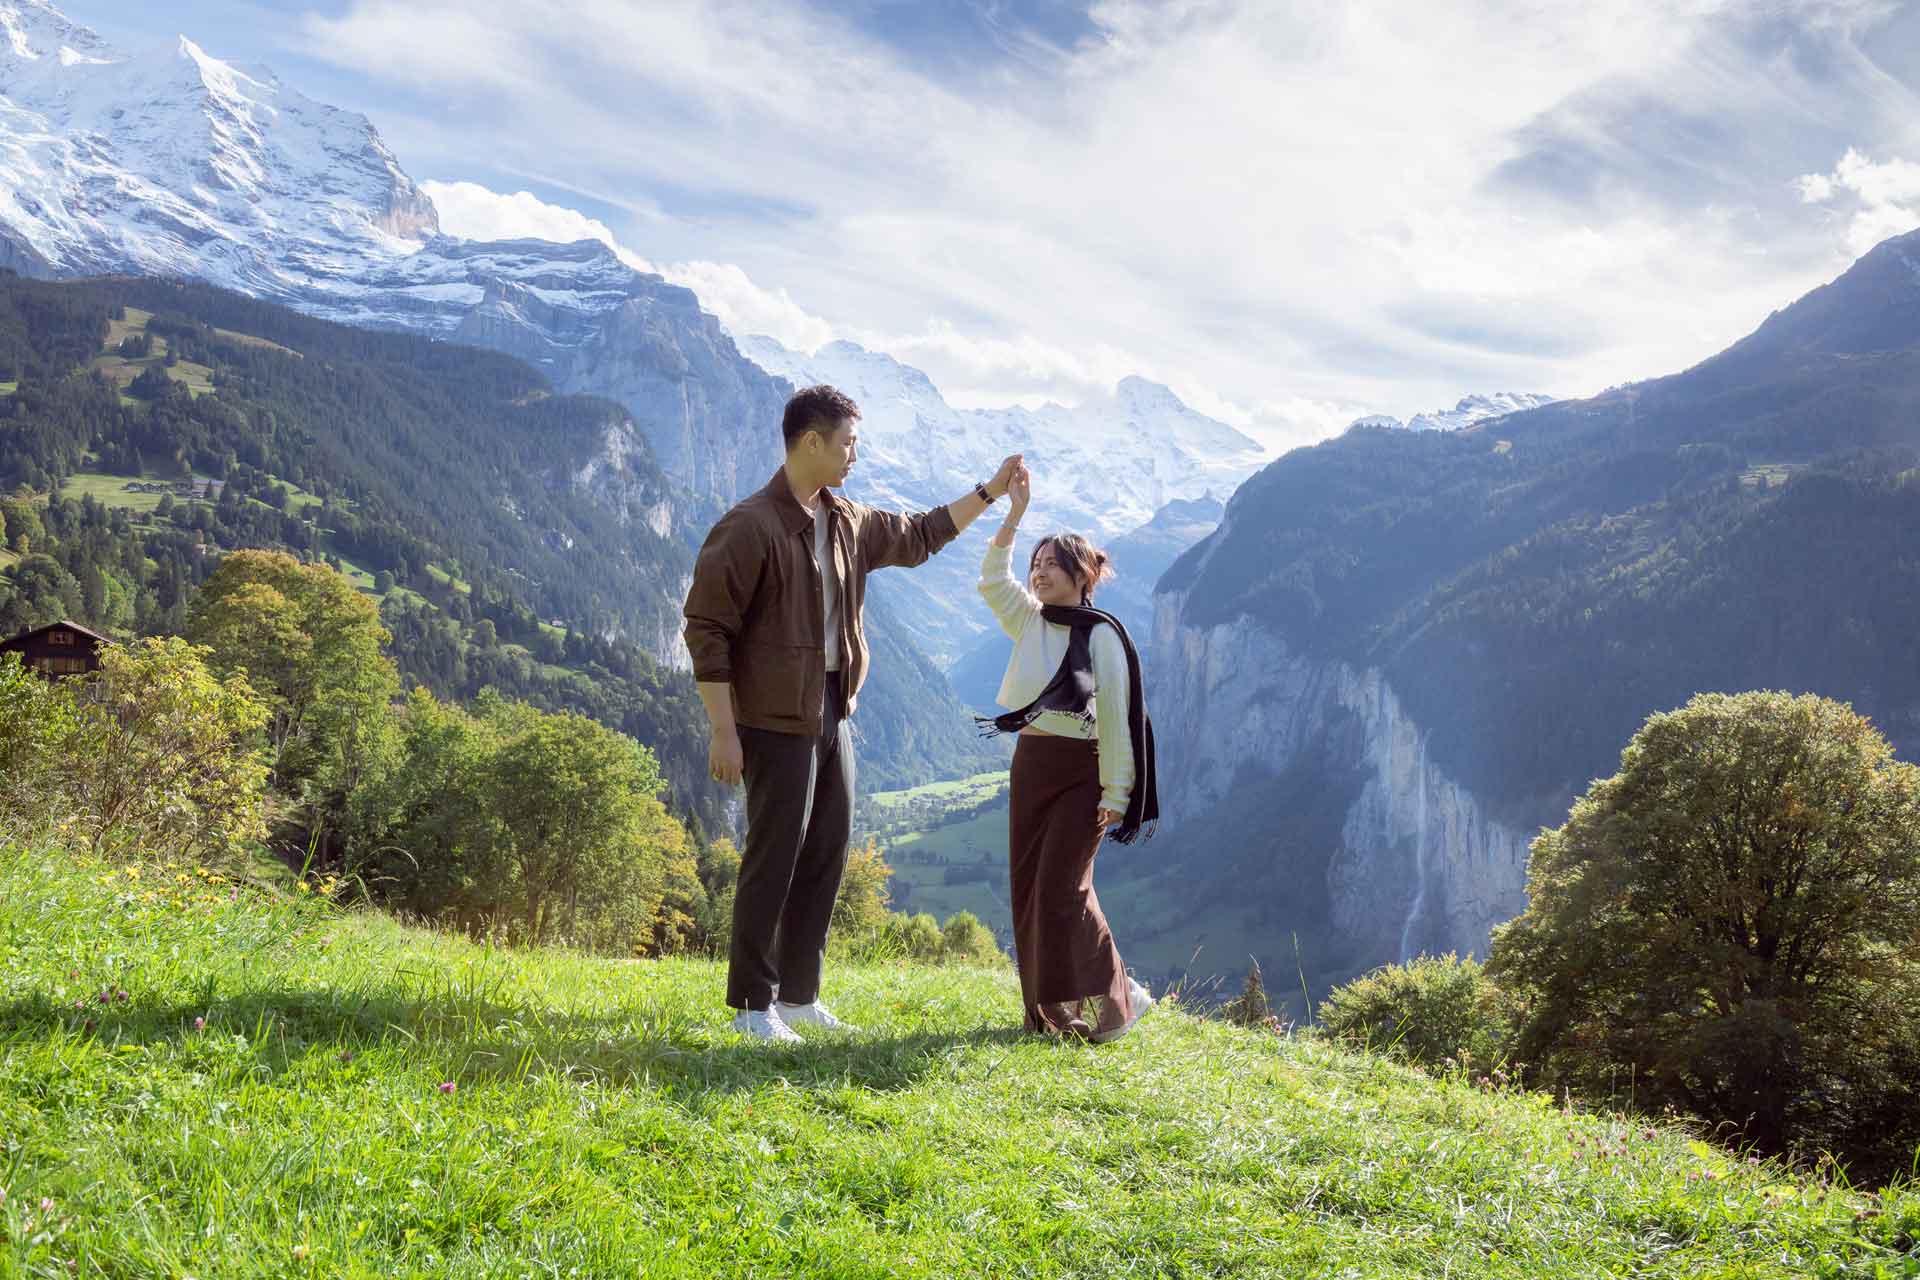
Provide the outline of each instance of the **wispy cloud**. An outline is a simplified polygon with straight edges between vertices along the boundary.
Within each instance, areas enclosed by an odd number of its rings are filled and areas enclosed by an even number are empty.
[[[1805,203],[1847,206],[1845,237],[1849,251],[1859,255],[1886,238],[1920,227],[1920,165],[1897,157],[1878,162],[1850,147],[1831,173],[1804,174],[1794,184]]]
[[[334,16],[308,18],[305,36],[314,53],[438,104],[432,129],[394,130],[403,159],[442,178],[534,172],[648,211],[622,224],[598,201],[603,226],[698,290],[731,323],[810,347],[827,335],[884,341],[963,403],[1079,397],[1136,371],[1248,423],[1325,421],[1276,404],[1416,412],[1480,389],[1575,393],[1684,366],[1738,337],[1781,303],[1840,269],[1858,237],[1839,237],[1792,183],[1814,172],[1854,199],[1832,157],[1898,154],[1917,105],[1907,78],[1919,37],[1888,4],[1767,0],[1479,0],[1298,6],[1235,0],[1103,0],[1042,37],[1020,38],[1018,5],[1006,6],[1006,64],[957,77],[854,13],[774,0],[663,0],[640,7],[600,0],[351,0]]]

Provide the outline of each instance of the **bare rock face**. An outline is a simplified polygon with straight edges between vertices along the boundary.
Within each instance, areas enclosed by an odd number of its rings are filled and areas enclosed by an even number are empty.
[[[1425,732],[1407,714],[1381,672],[1295,655],[1277,636],[1246,618],[1202,628],[1182,621],[1184,593],[1158,596],[1154,639],[1158,676],[1152,699],[1163,774],[1160,805],[1175,821],[1190,820],[1214,808],[1249,770],[1277,776],[1302,762],[1303,752],[1332,750],[1343,758],[1309,761],[1330,774],[1355,769],[1363,779],[1325,870],[1336,928],[1376,965],[1427,953],[1485,954],[1491,928],[1523,910],[1529,834],[1491,819],[1480,801],[1428,759]]]
[[[765,484],[784,457],[778,423],[791,387],[743,358],[715,318],[701,311],[692,292],[664,283],[630,298],[600,318],[596,331],[559,366],[555,381],[566,390],[604,396],[629,407],[663,467],[718,510]]]

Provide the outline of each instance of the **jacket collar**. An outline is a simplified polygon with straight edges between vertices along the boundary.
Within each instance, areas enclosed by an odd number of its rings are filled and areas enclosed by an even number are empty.
[[[774,472],[770,480],[761,492],[770,502],[779,516],[786,532],[791,535],[812,527],[813,518],[794,496],[783,466]],[[833,493],[831,489],[823,486],[821,496],[830,511],[843,517],[847,514],[845,500]]]

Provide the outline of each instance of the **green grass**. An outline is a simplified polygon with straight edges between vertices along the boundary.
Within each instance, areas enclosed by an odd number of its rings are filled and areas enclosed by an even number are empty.
[[[7,568],[20,561],[22,557],[13,551],[0,548],[0,569]]]
[[[158,508],[162,495],[157,493],[134,493],[126,491],[126,486],[134,477],[96,473],[76,473],[69,477],[61,490],[61,496],[78,500],[88,495],[107,507],[149,512]],[[175,495],[176,505],[194,501]],[[155,483],[150,476],[146,483]]]
[[[438,564],[429,562],[425,567],[427,575],[442,587],[451,583],[455,591],[471,594],[471,585],[463,579],[457,577]]]
[[[886,808],[904,806],[921,799],[937,800],[957,807],[977,802],[1006,789],[1010,778],[1008,770],[975,774],[962,779],[935,782],[908,789],[875,793],[866,798],[875,806]]]
[[[0,1274],[28,1276],[680,1276],[1631,1277],[1915,1276],[1920,1200],[1906,1193],[1871,1199],[1724,1156],[1679,1131],[1566,1112],[1545,1098],[1480,1091],[1463,1078],[1430,1079],[1385,1061],[1157,1008],[1128,1039],[1104,1048],[1043,1041],[1017,1031],[1017,988],[1007,971],[834,965],[827,997],[867,1032],[783,1049],[746,1043],[726,1029],[718,965],[694,960],[636,962],[488,949],[281,892],[212,890],[149,868],[140,879],[9,846],[0,851]]]
[[[18,390],[18,380],[0,380],[0,395],[11,395]]]
[[[893,881],[910,887],[905,909],[915,912],[928,912],[943,920],[958,910],[972,912],[1004,939],[1011,930],[1011,915],[1004,888],[1007,864],[1007,810],[1002,804],[976,818],[924,831],[879,840],[887,861],[894,869]],[[948,865],[975,865],[984,857],[996,877],[991,883],[974,880],[956,884],[944,882]]]

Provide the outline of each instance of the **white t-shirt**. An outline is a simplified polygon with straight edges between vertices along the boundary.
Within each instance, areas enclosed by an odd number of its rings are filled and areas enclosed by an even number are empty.
[[[838,671],[841,666],[839,631],[839,596],[829,538],[829,517],[826,503],[818,502],[814,510],[814,554],[821,573],[825,646],[825,666],[828,671]]]

